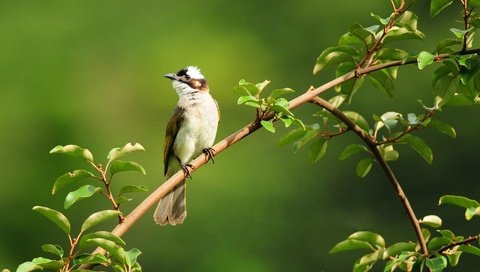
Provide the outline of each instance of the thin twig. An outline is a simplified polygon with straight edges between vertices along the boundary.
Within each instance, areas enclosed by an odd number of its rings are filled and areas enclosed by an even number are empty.
[[[438,253],[443,254],[444,254],[444,252],[457,246],[462,245],[469,244],[480,239],[480,235],[475,235],[477,236],[471,236],[463,240],[455,242],[452,243],[444,246],[438,250],[437,251]]]
[[[470,12],[468,10],[468,0],[464,0],[460,2],[462,2],[463,9],[464,15],[463,13],[464,29],[467,30],[469,29],[469,24],[468,20],[470,16]],[[469,36],[471,36],[467,33],[466,32],[463,38],[463,44],[462,51],[468,50],[467,49]]]
[[[428,249],[426,245],[426,242],[423,236],[419,222],[408,199],[395,175],[388,164],[383,157],[378,148],[376,143],[368,134],[349,118],[344,113],[327,101],[319,97],[314,97],[310,100],[315,104],[327,110],[344,123],[348,128],[356,133],[366,144],[373,154],[390,181],[399,198],[402,203],[413,226],[423,254],[428,257]]]
[[[410,125],[406,126],[404,130],[397,136],[392,138],[388,138],[382,141],[376,141],[376,145],[381,145],[389,143],[394,143],[403,137],[407,134],[409,134],[418,129],[422,127],[423,127],[423,122],[432,117],[436,112],[431,110],[427,111],[423,118],[422,118],[418,124],[412,126]],[[375,140],[376,138],[376,134],[374,138]]]

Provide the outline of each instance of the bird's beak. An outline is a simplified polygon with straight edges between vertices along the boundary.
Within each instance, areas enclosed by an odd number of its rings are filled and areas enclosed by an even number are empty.
[[[167,73],[169,74],[165,74],[164,77],[165,77],[172,80],[178,80],[178,79],[177,75],[172,73]]]

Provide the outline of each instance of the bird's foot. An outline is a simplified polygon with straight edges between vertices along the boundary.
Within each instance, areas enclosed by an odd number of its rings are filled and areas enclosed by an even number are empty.
[[[185,177],[191,179],[192,177],[190,173],[190,169],[195,169],[195,168],[192,164],[188,163],[189,164],[181,164],[181,167],[184,173]]]
[[[210,159],[211,160],[213,164],[214,162],[214,158],[216,151],[212,147],[209,147],[205,148],[201,151],[206,155],[207,159],[207,163]]]

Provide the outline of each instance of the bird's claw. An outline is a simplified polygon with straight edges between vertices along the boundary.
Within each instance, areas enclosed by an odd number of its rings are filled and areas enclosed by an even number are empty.
[[[184,173],[185,177],[191,179],[192,177],[190,173],[190,172],[189,168],[194,169],[196,168],[193,165],[188,163],[189,164],[181,164],[182,169]]]
[[[204,154],[205,154],[207,158],[207,163],[210,159],[211,160],[213,164],[214,162],[214,158],[216,151],[211,147],[207,147],[202,150]]]

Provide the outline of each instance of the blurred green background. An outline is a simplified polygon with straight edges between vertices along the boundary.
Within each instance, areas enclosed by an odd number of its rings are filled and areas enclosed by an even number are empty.
[[[50,191],[54,180],[66,172],[89,165],[67,157],[49,155],[48,151],[56,145],[76,144],[91,150],[98,162],[104,162],[109,149],[131,142],[140,142],[147,151],[129,156],[147,169],[147,176],[129,172],[118,177],[117,184],[133,183],[147,185],[152,191],[163,181],[162,158],[164,129],[177,99],[170,82],[161,76],[189,65],[198,65],[209,81],[213,96],[220,102],[222,117],[217,139],[226,137],[254,118],[253,109],[237,106],[232,88],[242,78],[252,82],[271,80],[270,88],[291,87],[300,94],[312,85],[317,86],[333,78],[333,70],[312,76],[313,63],[323,48],[334,45],[352,23],[373,24],[370,11],[387,18],[390,12],[390,1],[255,1],[251,0],[239,1],[4,1],[0,2],[0,120],[2,144],[0,182],[0,268],[11,268],[42,254],[40,246],[45,243],[65,244],[65,238],[56,227],[31,209],[36,204],[61,210],[66,190],[52,197]],[[188,190],[189,215],[184,225],[173,227],[157,227],[151,219],[153,210],[131,229],[125,237],[128,246],[143,250],[139,261],[147,271],[350,271],[358,252],[334,255],[327,254],[333,246],[354,231],[367,230],[381,233],[389,243],[416,239],[409,222],[387,179],[376,166],[365,179],[356,178],[354,168],[359,157],[345,161],[337,160],[338,154],[347,144],[360,142],[353,134],[330,141],[327,155],[317,164],[310,164],[306,150],[293,155],[291,146],[280,148],[276,142],[285,129],[279,128],[277,134],[258,131],[216,158],[215,162],[195,173]],[[437,116],[457,128],[458,139],[454,140],[433,131],[420,131],[434,151],[434,163],[431,167],[409,148],[401,149],[401,160],[392,164],[419,217],[434,213],[444,218],[444,227],[458,230],[458,234],[473,235],[478,233],[479,219],[465,223],[462,210],[452,207],[438,207],[436,203],[442,194],[461,194],[479,200],[478,139],[479,108],[447,108]],[[414,66],[400,68],[395,99],[391,99],[367,84],[348,107],[367,116],[390,111],[422,113],[417,98],[432,105],[430,80],[434,67],[420,71]],[[427,36],[425,40],[398,44],[408,50],[432,50],[437,40],[450,37],[448,29],[455,24],[457,12],[453,9],[433,19],[428,16],[429,1],[422,1],[412,9],[420,16],[419,27]],[[110,208],[99,196],[89,201],[81,202],[65,212],[71,219],[75,231],[90,212]],[[319,109],[308,105],[295,112],[309,124],[317,121],[310,115]],[[478,266],[478,259],[464,255],[458,271],[467,271]],[[129,212],[145,195],[140,194],[123,208]],[[101,226],[110,229],[114,224]]]

